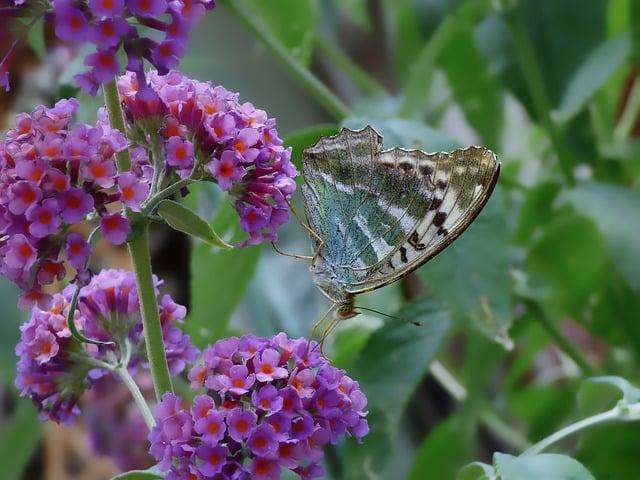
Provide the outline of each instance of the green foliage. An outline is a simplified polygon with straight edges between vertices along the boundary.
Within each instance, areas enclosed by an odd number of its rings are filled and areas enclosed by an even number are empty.
[[[211,245],[225,249],[230,249],[232,246],[223,241],[207,222],[194,212],[183,204],[170,200],[162,200],[158,206],[157,211],[160,216],[174,229],[195,237],[204,241]]]
[[[0,465],[2,465],[2,473],[4,479],[11,480],[20,480],[27,464],[40,440],[41,432],[41,425],[37,417],[37,413],[34,409],[30,401],[23,399],[17,403],[16,409],[8,423],[4,425],[0,435]]]
[[[126,472],[122,474],[115,476],[110,480],[152,480],[161,479],[165,476],[152,469],[148,470],[138,470]]]
[[[362,472],[381,472],[392,457],[390,453],[394,447],[401,416],[411,395],[425,374],[429,364],[436,354],[451,324],[448,314],[436,302],[419,302],[415,304],[409,304],[397,313],[399,317],[423,323],[420,327],[414,327],[399,321],[391,321],[371,334],[350,371],[350,375],[358,379],[360,386],[369,399],[369,419],[371,431],[365,440],[365,449],[350,443],[344,457],[345,479],[355,479],[362,478]]]
[[[508,234],[504,220],[506,212],[502,195],[499,188],[483,211],[464,234],[451,246],[419,270],[420,276],[436,298],[440,299],[451,311],[455,319],[462,323],[471,324],[490,337],[508,346],[511,342],[507,333],[511,320],[510,303],[509,257],[504,253],[508,246]]]
[[[309,63],[311,58],[313,39],[313,29],[315,18],[316,0],[276,0],[266,3],[260,0],[246,0],[246,8],[251,9],[251,15],[257,16],[265,25],[295,57],[305,65]]]
[[[195,344],[202,347],[225,335],[228,330],[229,320],[250,282],[260,256],[260,249],[256,247],[252,248],[225,250],[218,249],[214,250],[207,244],[202,243],[194,248],[191,260],[191,300],[188,320],[185,325]],[[213,228],[225,238],[229,238],[234,242],[243,236],[240,230],[236,213],[231,204],[224,202],[213,221]]]
[[[596,480],[579,462],[565,455],[553,454],[525,455],[518,457],[504,454],[496,453],[494,457],[495,468],[500,480],[538,480],[543,478],[546,480]]]

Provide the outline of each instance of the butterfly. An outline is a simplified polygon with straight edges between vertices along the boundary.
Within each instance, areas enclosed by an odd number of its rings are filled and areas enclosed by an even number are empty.
[[[302,192],[305,212],[315,253],[310,267],[314,282],[336,308],[335,317],[343,320],[357,315],[354,305],[355,296],[391,284],[418,268],[452,243],[475,219],[489,199],[498,179],[500,166],[494,153],[485,148],[474,146],[445,153],[429,153],[401,148],[383,149],[383,138],[371,125],[357,131],[344,128],[335,136],[323,137],[302,152],[303,179]]]

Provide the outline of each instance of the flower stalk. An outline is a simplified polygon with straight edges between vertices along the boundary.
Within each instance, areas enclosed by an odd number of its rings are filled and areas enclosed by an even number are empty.
[[[141,219],[136,227],[140,230],[139,235],[135,235],[128,242],[130,255],[134,270],[140,303],[145,344],[156,396],[159,400],[163,393],[173,391],[163,340],[161,325],[155,293],[148,240],[148,222]],[[115,79],[104,86],[104,98],[111,125],[122,132],[126,136],[126,130],[116,81]],[[128,148],[118,154],[117,159],[118,170],[122,172],[130,168],[131,163]]]

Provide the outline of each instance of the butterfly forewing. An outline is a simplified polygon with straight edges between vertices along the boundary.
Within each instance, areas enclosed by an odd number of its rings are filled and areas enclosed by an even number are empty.
[[[303,152],[305,210],[311,227],[324,242],[320,255],[321,261],[327,263],[315,273],[323,276],[321,283],[326,283],[328,277],[335,290],[355,294],[374,289],[392,282],[416,268],[443,249],[464,230],[485,204],[497,179],[498,167],[494,154],[484,148],[474,147],[449,153],[427,154],[421,151],[400,149],[382,150],[382,138],[370,127],[356,132],[344,129],[337,136],[325,138]]]

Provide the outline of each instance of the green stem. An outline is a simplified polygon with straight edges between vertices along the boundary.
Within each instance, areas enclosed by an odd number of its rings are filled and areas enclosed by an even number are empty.
[[[173,391],[169,370],[164,348],[164,344],[153,279],[150,257],[148,231],[148,222],[144,219],[138,226],[141,231],[133,240],[129,241],[129,251],[133,264],[141,307],[145,343],[156,395],[158,401],[163,393]]]
[[[148,221],[141,219],[135,227],[140,229],[140,233],[128,242],[130,255],[133,264],[141,310],[143,325],[143,331],[147,354],[157,399],[160,400],[163,393],[172,391],[172,384],[165,352],[161,325],[153,280],[149,247],[148,228]],[[115,78],[112,82],[104,85],[104,97],[112,128],[119,129],[126,138],[126,129]],[[129,170],[131,165],[128,148],[117,154],[117,165],[120,172]],[[127,212],[130,218],[132,212]]]
[[[614,131],[613,136],[614,140],[618,143],[624,142],[632,130],[640,111],[640,76],[636,76],[631,89],[626,106],[620,119]]]
[[[149,430],[151,430],[156,424],[154,417],[146,401],[134,379],[132,377],[125,366],[121,366],[114,370],[129,390],[136,404],[146,423]]]
[[[544,311],[538,303],[529,299],[521,299],[527,308],[539,322],[556,343],[581,369],[586,376],[595,376],[598,374],[595,370],[584,357],[580,351],[575,347],[557,327]]]
[[[640,420],[640,403],[624,406],[617,406],[610,410],[585,418],[567,426],[545,438],[532,446],[525,451],[522,455],[535,455],[545,450],[552,445],[565,438],[575,433],[601,424],[619,421],[636,421]]]
[[[382,86],[338,47],[321,34],[316,34],[315,39],[315,46],[332,62],[344,73],[368,96],[382,96],[387,94],[386,89]]]
[[[158,203],[164,199],[177,192],[184,187],[188,186],[188,185],[194,181],[190,179],[182,179],[167,187],[156,194],[143,206],[142,213],[145,216],[149,215],[153,210]]]
[[[536,57],[534,49],[521,21],[515,12],[507,12],[504,17],[512,35],[515,48],[525,79],[528,89],[533,101],[534,107],[541,123],[545,130],[558,157],[561,169],[568,185],[574,185],[573,170],[573,161],[565,147],[560,133],[551,116],[551,101],[544,80],[541,69]]]
[[[117,81],[115,79],[103,86],[103,90],[105,102],[110,123],[112,128],[119,130],[126,138],[126,131],[123,113],[121,108],[120,99],[117,87]],[[116,154],[116,161],[119,171],[126,171],[130,170],[131,162],[128,147],[122,151]]]
[[[508,424],[494,413],[490,411],[486,411],[480,415],[480,422],[497,437],[518,450],[525,450],[531,446],[531,442],[518,431]],[[430,366],[430,373],[436,380],[456,401],[461,402],[465,401],[469,397],[466,389],[439,361],[433,361]]]
[[[294,78],[337,120],[341,120],[349,115],[349,108],[314,75],[292,55],[286,47],[274,36],[269,29],[259,23],[244,2],[240,0],[227,0],[222,3],[258,38],[264,43],[289,71]]]

